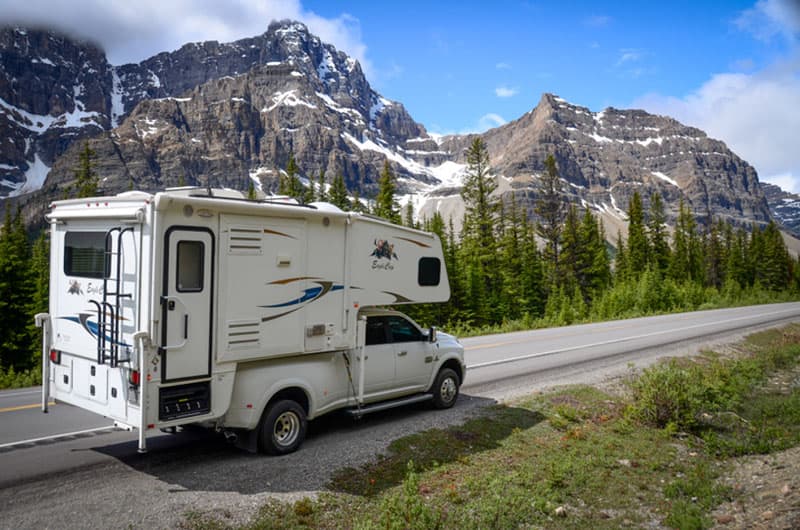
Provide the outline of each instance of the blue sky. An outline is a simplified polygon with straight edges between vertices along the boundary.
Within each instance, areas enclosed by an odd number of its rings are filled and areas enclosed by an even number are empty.
[[[479,132],[517,118],[537,104],[543,92],[555,93],[571,102],[598,111],[606,107],[639,108],[674,117],[726,142],[734,151],[756,167],[762,180],[776,182],[786,189],[800,192],[800,0],[707,0],[659,2],[596,1],[407,1],[239,0],[216,2],[205,0],[71,0],[0,0],[0,20],[48,24],[101,42],[113,64],[138,61],[161,51],[176,49],[185,42],[207,40],[229,41],[262,33],[273,18],[293,18],[305,22],[314,33],[360,60],[371,84],[386,97],[402,102],[414,118],[435,133]]]

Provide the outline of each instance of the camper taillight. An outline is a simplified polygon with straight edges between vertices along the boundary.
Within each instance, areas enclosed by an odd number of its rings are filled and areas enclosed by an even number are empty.
[[[61,354],[60,350],[52,349],[50,351],[49,358],[50,356],[50,361],[55,364],[60,364]]]
[[[130,376],[129,380],[132,386],[139,386],[140,382],[140,372],[137,370],[133,370],[130,372]]]

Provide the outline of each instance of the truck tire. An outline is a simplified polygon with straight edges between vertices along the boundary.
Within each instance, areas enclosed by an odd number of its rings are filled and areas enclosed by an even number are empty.
[[[459,378],[455,371],[449,368],[442,368],[437,376],[432,389],[433,397],[433,404],[436,409],[444,409],[452,407],[456,402],[459,392]]]
[[[306,412],[297,402],[290,400],[281,400],[269,405],[266,411],[260,428],[259,441],[259,448],[261,452],[274,455],[281,455],[290,453],[298,449],[304,440],[307,428]]]

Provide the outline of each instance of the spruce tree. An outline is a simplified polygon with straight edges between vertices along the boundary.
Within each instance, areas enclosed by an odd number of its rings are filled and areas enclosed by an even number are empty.
[[[19,209],[13,218],[10,212],[10,207],[7,203],[5,220],[0,237],[0,316],[0,367],[8,368],[12,367],[17,371],[28,369],[33,363],[30,355],[32,338],[29,332],[30,316],[30,305],[33,294],[33,283],[31,277],[30,250],[21,213]]]
[[[383,169],[382,169],[379,181],[379,190],[375,202],[373,214],[395,223],[401,223],[401,218],[399,208],[395,197],[396,189],[395,177],[388,162],[384,161]]]
[[[79,154],[79,164],[77,169],[74,173],[76,179],[75,183],[77,198],[93,197],[98,195],[98,176],[95,170],[95,162],[96,152],[90,148],[88,141],[86,141],[83,148]]]
[[[317,195],[316,200],[320,202],[324,202],[328,201],[325,186],[325,171],[321,168],[319,173],[317,185]]]
[[[337,174],[333,179],[329,199],[330,203],[345,211],[350,208],[347,191],[343,176],[341,174]]]
[[[628,221],[627,260],[628,272],[632,278],[638,278],[641,273],[647,268],[649,253],[648,242],[645,231],[643,207],[641,199],[638,191],[634,191],[628,207]]]
[[[649,247],[651,254],[650,262],[656,270],[660,271],[662,274],[666,272],[669,266],[670,256],[670,250],[667,231],[665,227],[666,223],[666,218],[663,201],[661,195],[656,192],[651,195],[650,201],[649,216],[647,223],[647,232]]]
[[[410,199],[405,208],[405,215],[403,225],[414,228],[417,227],[414,221],[414,211],[413,204]]]
[[[551,153],[545,161],[545,172],[541,177],[535,209],[538,220],[536,231],[545,241],[544,257],[548,270],[548,282],[552,287],[560,280],[560,261],[559,256],[562,232],[562,227],[566,214],[566,208],[562,196],[562,186],[555,159]]]
[[[499,315],[498,301],[499,293],[497,243],[495,235],[495,224],[498,208],[497,201],[490,195],[496,188],[496,183],[489,173],[489,158],[487,150],[482,138],[476,137],[466,152],[467,170],[464,180],[461,195],[465,204],[465,212],[462,233],[462,247],[466,264],[468,292],[467,302],[471,307],[471,313],[475,323],[482,324],[494,321]]]

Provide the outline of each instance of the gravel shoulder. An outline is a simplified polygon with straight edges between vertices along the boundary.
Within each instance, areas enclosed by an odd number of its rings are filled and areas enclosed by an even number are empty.
[[[248,454],[226,444],[218,435],[175,434],[172,441],[146,455],[136,455],[135,442],[113,443],[98,438],[82,447],[54,443],[53,450],[63,450],[65,459],[79,451],[95,451],[108,456],[98,465],[0,489],[0,529],[53,527],[76,528],[118,527],[179,528],[189,514],[203,514],[234,524],[247,523],[269,499],[291,502],[324,490],[335,470],[362,466],[386,452],[390,441],[412,433],[461,424],[490,405],[566,384],[586,384],[615,387],[631,372],[632,364],[639,369],[667,356],[690,355],[739,340],[754,329],[699,344],[676,344],[668,349],[632,354],[594,364],[571,367],[555,373],[542,373],[479,387],[466,386],[454,409],[434,412],[423,406],[400,409],[355,421],[334,413],[315,422],[301,451],[278,459]],[[800,447],[779,454],[738,460],[727,480],[738,494],[736,502],[719,507],[713,514],[720,528],[799,528],[800,520]]]

